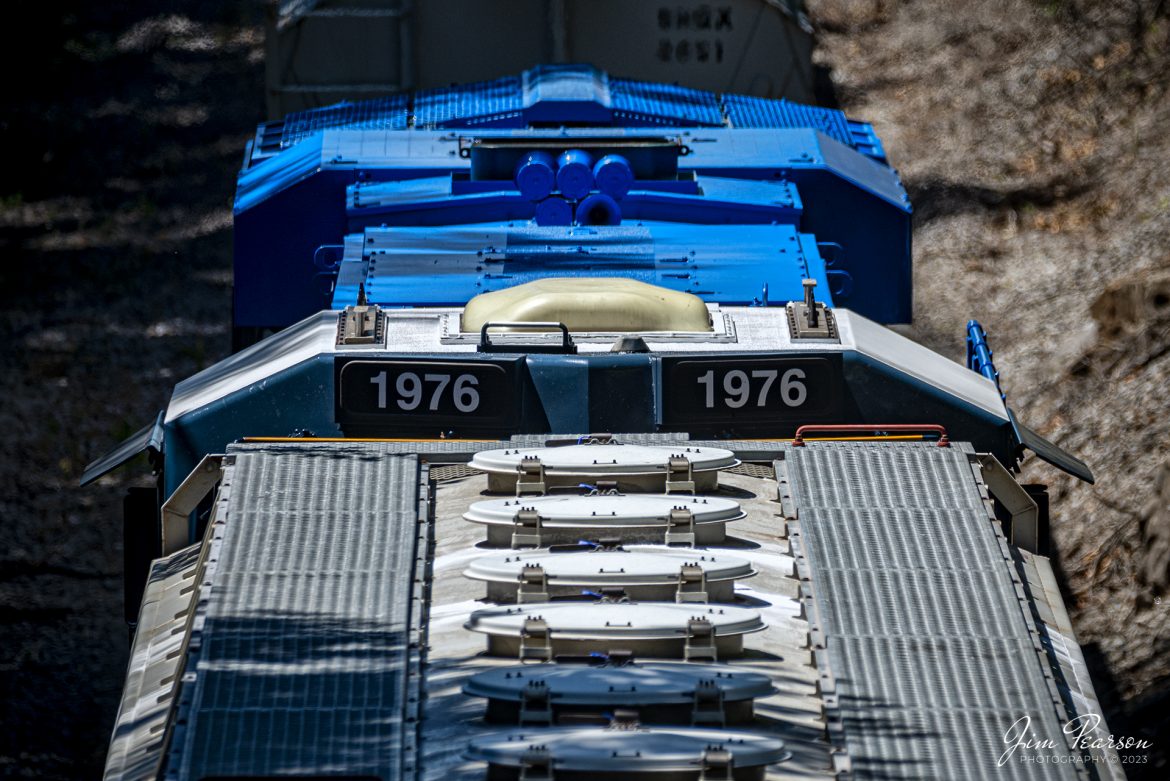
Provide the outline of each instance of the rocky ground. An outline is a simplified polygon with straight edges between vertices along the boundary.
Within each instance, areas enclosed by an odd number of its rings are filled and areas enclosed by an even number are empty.
[[[1023,419],[1094,465],[1098,485],[1082,486],[1043,465],[1028,464],[1027,476],[1053,487],[1055,538],[1079,637],[1086,646],[1114,732],[1151,736],[1157,762],[1166,757],[1170,539],[1170,139],[1170,11],[1165,0],[1090,2],[821,0],[811,3],[822,44],[817,58],[831,70],[842,107],[876,124],[916,203],[916,338],[958,359],[968,316],[987,325],[1010,401]],[[230,294],[230,201],[244,142],[263,111],[263,45],[258,5],[240,0],[215,4],[155,3],[46,5],[25,10],[16,43],[0,50],[8,80],[0,123],[0,481],[0,775],[57,779],[92,778],[100,772],[128,650],[121,615],[119,496],[143,471],[125,470],[84,491],[75,487],[84,464],[155,416],[175,381],[227,354]]]
[[[978,318],[987,328],[1010,404],[1025,422],[1093,465],[1097,485],[1083,485],[1038,462],[1027,464],[1026,477],[1050,485],[1054,510],[1053,533],[1074,623],[1091,663],[1113,732],[1151,737],[1163,764],[1168,750],[1170,651],[1170,134],[1170,6],[1165,2],[1029,2],[994,0],[948,3],[829,0],[813,4],[821,34],[820,61],[831,67],[843,109],[874,122],[915,203],[915,337],[946,355],[961,356],[967,317]]]

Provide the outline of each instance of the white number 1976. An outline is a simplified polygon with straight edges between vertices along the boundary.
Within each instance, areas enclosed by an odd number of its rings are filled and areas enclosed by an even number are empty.
[[[720,384],[723,395],[717,398],[717,384],[715,370],[709,370],[697,378],[697,382],[704,388],[704,406],[708,409],[715,408],[717,401],[732,409],[739,409],[750,403],[754,395],[756,407],[766,407],[769,395],[778,376],[780,380],[779,391],[782,403],[789,407],[799,407],[807,400],[807,387],[803,381],[806,375],[803,369],[787,369],[782,375],[775,369],[745,371],[736,369],[724,373]]]
[[[477,389],[479,379],[471,374],[460,374],[453,379],[450,374],[426,373],[421,376],[413,372],[405,372],[398,375],[394,383],[395,401],[398,408],[408,412],[417,410],[426,401],[426,410],[438,411],[446,389],[451,386],[451,399],[456,409],[462,413],[474,412],[480,406],[480,395]],[[388,407],[388,379],[386,370],[369,379],[377,388],[377,405],[380,410]]]

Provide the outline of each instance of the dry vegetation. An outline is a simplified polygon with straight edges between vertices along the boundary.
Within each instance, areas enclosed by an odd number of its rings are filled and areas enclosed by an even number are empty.
[[[1165,756],[1170,594],[1170,163],[1170,25],[1166,0],[1048,3],[983,0],[949,3],[817,0],[811,3],[823,44],[818,56],[832,71],[843,108],[876,124],[916,203],[916,337],[947,355],[960,357],[964,321],[977,316],[989,330],[1011,402],[1024,420],[1091,463],[1100,477],[1095,487],[1079,485],[1042,465],[1029,464],[1028,477],[1053,485],[1056,539],[1080,638],[1087,646],[1115,732],[1152,733]],[[20,75],[6,91],[0,121],[0,393],[0,535],[0,776],[94,778],[103,759],[127,657],[121,614],[119,496],[134,476],[123,472],[84,492],[73,487],[85,463],[154,415],[174,382],[227,353],[230,292],[230,200],[243,143],[262,110],[262,45],[256,5],[240,0],[210,8],[163,0],[112,9],[97,3],[47,7],[19,26],[25,45],[0,49],[6,72]]]

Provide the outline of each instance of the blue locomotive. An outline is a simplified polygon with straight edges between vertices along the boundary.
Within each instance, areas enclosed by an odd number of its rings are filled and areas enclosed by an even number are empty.
[[[912,315],[910,203],[871,126],[832,109],[620,79],[584,66],[544,66],[512,78],[307,111],[261,125],[247,151],[235,201],[234,341],[241,350],[271,332],[275,336],[180,384],[169,407],[152,424],[88,471],[86,482],[144,448],[165,460],[164,495],[169,495],[203,455],[243,436],[404,434],[453,437],[575,431],[688,431],[706,436],[791,437],[799,423],[941,423],[1013,466],[1026,448],[1084,478],[1088,469],[1016,420],[1001,396],[981,329],[970,332],[969,372],[876,324],[908,323]],[[563,344],[537,331],[496,337],[460,321],[462,308],[476,297],[547,279],[567,280],[562,297],[595,278],[632,280],[696,297],[709,307],[709,325],[687,334],[686,327],[626,328],[619,313],[585,333],[550,304],[540,318],[566,326]],[[313,341],[324,322],[359,304],[369,308],[383,349],[433,360],[481,362],[490,351],[500,387],[473,413],[450,409],[357,411],[345,397],[344,351],[372,347]],[[801,405],[722,407],[685,371],[687,353],[815,355],[818,382]],[[807,281],[832,330],[781,333],[805,304]],[[610,354],[613,339],[634,332],[654,347],[637,354]],[[254,392],[259,382],[287,386],[285,394]],[[739,331],[726,312],[761,323]],[[579,189],[571,190],[565,174],[579,168]],[[589,295],[608,298],[596,284]],[[504,313],[496,319],[533,319]]]
[[[86,471],[84,482],[149,451],[159,487],[127,497],[129,562],[127,618],[136,629],[131,667],[106,778],[350,777],[400,779],[464,773],[459,762],[488,762],[490,778],[772,778],[787,758],[806,775],[871,777],[903,755],[906,778],[937,775],[938,749],[965,719],[983,725],[977,744],[987,750],[1019,714],[1048,736],[1064,721],[1099,712],[1074,641],[1058,660],[1052,638],[1070,636],[1047,561],[1047,495],[1011,476],[1025,450],[1089,482],[1089,468],[1021,423],[1006,404],[982,328],[969,325],[967,366],[940,356],[885,327],[911,321],[911,204],[872,127],[829,108],[612,77],[590,66],[548,65],[491,81],[301,111],[261,126],[248,146],[235,200],[234,354],[179,385],[158,418]],[[789,753],[750,713],[795,692],[815,699],[812,734],[779,729]],[[454,620],[490,637],[486,657],[539,663],[539,685],[512,686],[526,672],[479,662]],[[530,729],[499,740],[484,732],[462,695],[489,698],[486,720]],[[880,735],[910,728],[897,719],[963,717],[932,735]],[[486,609],[449,568],[476,559],[465,578],[490,582]],[[993,757],[971,755],[960,776],[990,775]],[[682,656],[693,668],[641,666],[637,658]],[[634,698],[680,676],[682,690]],[[745,653],[755,672],[717,666]],[[730,587],[730,580],[759,574],[762,587]],[[788,620],[804,635],[765,634]],[[973,692],[952,704],[947,681]],[[490,527],[477,546],[465,522]],[[733,722],[749,724],[746,733],[710,730]],[[642,725],[664,722],[686,727],[661,733]],[[724,536],[731,522],[743,522],[743,538]],[[531,551],[491,559],[494,547]]]

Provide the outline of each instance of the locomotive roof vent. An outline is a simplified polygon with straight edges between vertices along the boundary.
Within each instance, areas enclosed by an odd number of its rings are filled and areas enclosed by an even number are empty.
[[[745,732],[689,728],[650,729],[622,724],[610,727],[562,727],[495,734],[474,739],[465,754],[466,758],[489,762],[491,778],[533,778],[533,770],[555,767],[557,774],[566,773],[575,778],[591,774],[602,774],[608,778],[683,779],[712,778],[733,778],[742,781],[764,778],[766,766],[786,759],[788,755],[781,740]]]
[[[640,657],[679,658],[690,660],[714,661],[743,654],[743,635],[764,630],[765,625],[758,611],[741,607],[650,602],[637,603],[619,601],[604,603],[564,602],[485,608],[472,613],[464,628],[488,635],[488,651],[490,655],[528,660],[550,661],[561,655],[604,653],[616,648],[625,649]]]
[[[702,603],[733,601],[735,580],[757,574],[747,560],[715,551],[644,546],[634,550],[609,550],[565,552],[529,551],[478,558],[464,573],[465,577],[488,582],[487,599],[499,603],[529,602],[534,595],[543,595],[544,599],[581,594],[583,590],[597,591],[604,588],[622,588],[630,599]]]
[[[464,333],[477,333],[488,322],[561,322],[574,332],[712,332],[713,326],[706,304],[698,296],[626,278],[577,277],[541,279],[502,290],[480,294],[469,301],[463,311],[461,328]]]
[[[719,471],[740,464],[731,451],[719,448],[692,446],[662,447],[603,443],[548,448],[507,448],[476,453],[470,465],[489,474],[489,492],[543,493],[551,486],[571,486],[598,479],[617,480],[621,489],[680,491],[688,493],[716,490]]]
[[[643,723],[690,725],[697,724],[720,726],[751,723],[754,698],[769,696],[775,689],[768,674],[722,664],[669,662],[632,662],[621,664],[576,664],[559,662],[488,669],[471,677],[463,687],[464,694],[488,699],[486,721],[497,724],[558,723],[562,715],[574,719],[610,711],[615,707],[636,709]],[[545,705],[542,720],[534,706]]]
[[[717,544],[724,540],[726,523],[744,518],[745,514],[738,502],[720,497],[650,494],[603,494],[578,496],[554,495],[485,500],[473,503],[462,517],[468,521],[486,525],[488,544],[505,547],[542,546],[576,542],[584,538],[612,537],[622,542]]]

